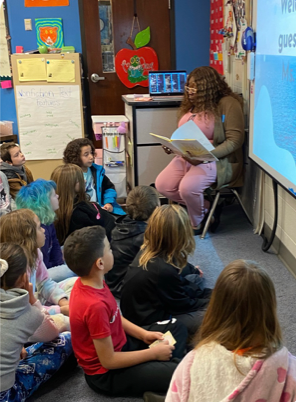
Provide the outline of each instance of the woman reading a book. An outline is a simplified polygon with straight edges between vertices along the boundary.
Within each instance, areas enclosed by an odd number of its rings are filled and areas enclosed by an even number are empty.
[[[211,186],[218,189],[225,185],[232,187],[243,186],[243,158],[242,147],[244,140],[244,117],[242,108],[243,100],[233,92],[224,79],[213,67],[200,67],[193,70],[188,76],[184,99],[180,108],[180,114],[179,127],[191,119],[196,124],[213,144],[215,148],[211,153],[220,160],[216,162],[207,162],[200,161],[195,158],[176,156],[158,176],[155,183],[157,190],[171,200],[186,205],[191,221],[195,235],[202,234],[205,218],[210,206],[208,201],[204,199],[204,190]],[[214,232],[219,222],[217,218],[210,227]],[[165,153],[173,153],[169,148],[164,147]]]

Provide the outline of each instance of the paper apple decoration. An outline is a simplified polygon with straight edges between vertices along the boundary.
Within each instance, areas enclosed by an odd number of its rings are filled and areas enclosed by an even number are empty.
[[[121,49],[117,54],[115,60],[115,66],[116,72],[119,78],[124,85],[129,88],[139,85],[146,87],[148,86],[148,72],[154,70],[158,70],[158,59],[156,53],[153,48],[149,47],[145,47],[135,50],[125,49]]]
[[[126,42],[132,46],[133,50],[127,49],[122,49],[116,54],[115,61],[115,69],[118,76],[121,81],[126,87],[131,88],[139,85],[144,87],[148,87],[148,72],[154,70],[158,70],[158,58],[156,53],[152,47],[139,47],[144,46],[150,41],[150,29],[149,27],[140,32],[136,36],[135,41],[135,45],[130,36]]]

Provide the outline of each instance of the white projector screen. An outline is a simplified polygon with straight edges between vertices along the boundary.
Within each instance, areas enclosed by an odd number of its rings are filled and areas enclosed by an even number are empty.
[[[255,58],[255,79],[251,89],[250,138],[249,156],[263,169],[296,198],[296,0],[254,0],[253,17],[257,44]]]

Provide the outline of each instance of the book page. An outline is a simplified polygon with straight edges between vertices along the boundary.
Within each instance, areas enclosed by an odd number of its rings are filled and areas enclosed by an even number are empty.
[[[178,148],[182,155],[191,157],[197,160],[204,161],[217,161],[218,159],[209,151],[198,142],[199,141],[193,140],[186,140],[188,139],[180,140],[177,139],[173,141],[173,144]]]
[[[196,124],[191,120],[190,120],[178,128],[173,134],[171,138],[172,140],[181,139],[185,140],[186,139],[190,140],[193,139],[197,140],[207,151],[211,151],[215,149],[215,148],[204,134]]]
[[[166,142],[170,143],[171,141],[172,140],[166,137],[151,133],[149,134],[155,137],[159,140],[160,139]]]
[[[151,133],[149,134],[153,136],[157,139],[157,142],[170,149],[176,154],[182,156],[182,152],[180,152],[180,151],[177,147],[173,145],[172,141],[166,137],[161,136]]]

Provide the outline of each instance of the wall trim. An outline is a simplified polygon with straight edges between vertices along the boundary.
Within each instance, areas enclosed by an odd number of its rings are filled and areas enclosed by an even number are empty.
[[[271,248],[271,249],[278,257],[295,278],[296,278],[296,258],[287,248],[276,235]],[[265,223],[264,226],[264,231],[265,235],[269,238],[269,235],[270,237],[272,231],[270,227]]]

